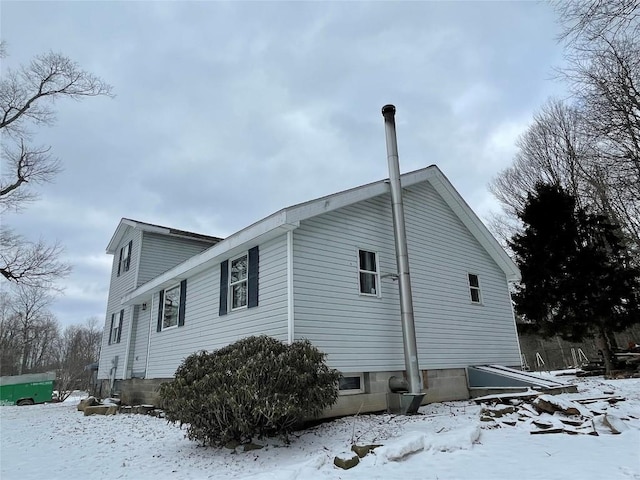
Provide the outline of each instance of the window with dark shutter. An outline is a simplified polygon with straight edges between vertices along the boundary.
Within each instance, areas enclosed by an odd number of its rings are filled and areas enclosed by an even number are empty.
[[[130,268],[131,255],[132,247],[132,240],[120,249],[120,253],[118,267],[118,271],[117,275],[119,276],[123,273],[127,272]]]

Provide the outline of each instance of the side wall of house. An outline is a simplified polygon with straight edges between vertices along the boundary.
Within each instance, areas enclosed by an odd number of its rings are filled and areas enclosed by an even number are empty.
[[[397,272],[389,195],[385,195],[303,221],[294,234],[295,338],[307,338],[328,354],[328,364],[344,372],[375,372],[404,370],[404,362],[397,281],[383,275]],[[505,275],[429,183],[422,183],[403,190],[420,369],[426,370],[453,369],[475,364],[495,363],[520,365],[518,342]],[[358,248],[377,252],[382,276],[379,296],[359,295]],[[468,280],[468,273],[479,275],[483,304],[471,303]]]
[[[188,355],[201,350],[213,350],[250,335],[267,334],[283,341],[287,339],[287,310],[286,289],[287,285],[286,268],[286,236],[283,236],[259,245],[259,263],[258,274],[259,294],[257,307],[232,311],[225,315],[219,316],[220,272],[219,265],[187,279],[184,326],[171,328],[160,332],[156,332],[156,322],[158,314],[158,292],[155,292],[151,310],[152,327],[146,378],[171,378],[180,364]]]
[[[192,239],[163,235],[130,227],[115,251],[113,261],[105,324],[98,376],[99,379],[108,379],[113,372],[115,379],[120,379],[144,375],[146,363],[146,349],[149,337],[150,305],[144,310],[140,307],[121,306],[121,298],[136,287],[210,247],[210,243]],[[120,342],[109,343],[109,335],[111,324],[111,315],[123,309],[124,313]],[[132,240],[130,268],[118,276],[118,267],[121,248]],[[115,364],[115,373],[111,370]]]
[[[130,291],[135,287],[136,275],[139,263],[139,254],[142,235],[140,230],[129,228],[113,255],[112,268],[100,357],[98,375],[97,379],[107,379],[113,374],[117,378],[123,378],[126,367],[127,337],[131,322],[133,307],[123,307],[120,300],[124,294]],[[109,344],[112,314],[119,312],[124,309],[124,315],[122,325],[122,332],[118,343],[115,339]],[[129,270],[118,275],[118,267],[120,259],[120,248],[131,241],[132,243],[130,265]]]

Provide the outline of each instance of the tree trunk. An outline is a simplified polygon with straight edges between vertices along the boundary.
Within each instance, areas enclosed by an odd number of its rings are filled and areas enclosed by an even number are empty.
[[[612,358],[612,353],[611,349],[608,335],[605,328],[602,326],[599,327],[598,347],[602,353],[605,369],[605,376],[606,378],[610,377],[613,369]]]

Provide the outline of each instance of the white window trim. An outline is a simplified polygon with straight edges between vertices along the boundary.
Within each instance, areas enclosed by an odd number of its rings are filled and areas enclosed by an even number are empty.
[[[111,345],[119,343],[118,340],[118,334],[120,327],[120,321],[121,313],[122,312],[118,311],[112,314],[112,318],[111,341]]]
[[[132,249],[129,242],[126,242],[124,246],[120,250],[119,263],[118,272],[119,270],[118,276],[122,275],[130,270],[131,251]],[[127,255],[123,257],[123,252],[124,254],[125,249],[129,249]]]
[[[227,287],[228,303],[228,311],[230,312],[242,310],[248,308],[248,294],[249,260],[249,256],[248,251],[241,254],[229,259],[228,288]],[[242,257],[246,257],[247,267],[246,277],[242,280],[232,282],[232,265],[234,261]],[[246,286],[247,297],[244,305],[237,307],[233,308],[233,286],[241,284],[245,282]]]
[[[339,397],[340,396],[353,395],[365,393],[365,384],[364,373],[349,373],[345,374],[342,374],[342,377],[347,378],[354,377],[358,377],[360,380],[360,388],[358,389],[338,390]]]
[[[358,247],[356,250],[357,274],[358,282],[358,292],[360,296],[377,298],[381,298],[381,278],[380,269],[379,254],[377,250],[371,248],[363,247]],[[360,273],[367,273],[371,274],[374,273],[376,278],[376,294],[366,293],[362,292],[360,277]],[[360,251],[372,253],[375,255],[376,271],[362,270],[360,267]]]
[[[167,291],[172,290],[176,288],[178,289],[178,306],[180,301],[180,292],[181,294],[180,283],[166,288],[165,287],[163,297],[163,302],[161,306],[162,310],[162,318],[161,331],[171,330],[178,327],[180,313],[178,307],[178,312],[176,317],[176,321],[175,325],[173,325],[166,327],[164,325],[165,311],[164,313],[166,299],[166,295]]]
[[[481,284],[479,275],[471,272],[467,272],[467,278],[469,293],[469,298],[471,303],[475,305],[483,305],[483,298]],[[471,285],[470,277],[471,275],[475,276],[478,282],[478,286],[476,287]],[[478,294],[479,301],[474,301],[471,292],[473,290],[477,290]]]

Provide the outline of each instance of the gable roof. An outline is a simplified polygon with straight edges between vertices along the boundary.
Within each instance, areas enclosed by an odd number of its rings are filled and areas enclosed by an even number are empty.
[[[130,228],[139,229],[143,231],[183,238],[188,238],[202,241],[213,244],[220,242],[223,238],[214,237],[176,229],[159,225],[152,224],[126,218],[122,218],[106,249],[106,254],[115,254],[116,251],[126,233]]]
[[[235,233],[201,253],[189,259],[123,296],[122,304],[137,304],[149,299],[153,292],[163,289],[179,280],[192,276],[203,271],[225,259],[298,227],[301,221],[362,201],[390,192],[389,180],[385,179],[350,189],[285,208]],[[431,166],[401,175],[401,186],[406,187],[428,181],[506,275],[508,281],[517,281],[521,278],[518,268],[482,222],[472,210],[437,166]]]

